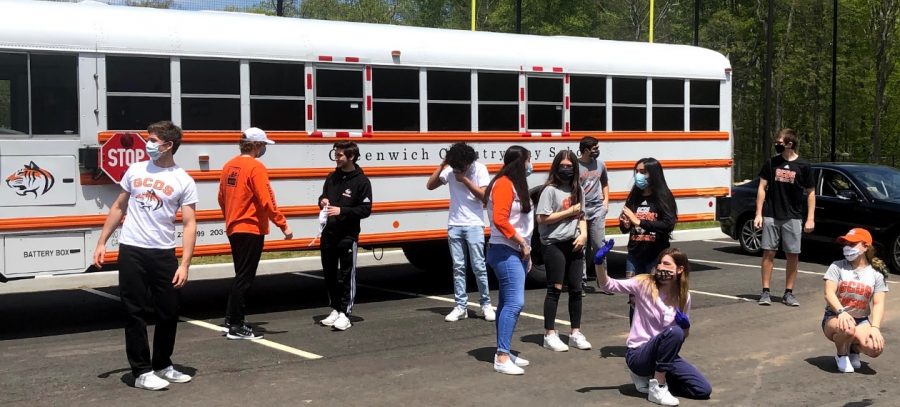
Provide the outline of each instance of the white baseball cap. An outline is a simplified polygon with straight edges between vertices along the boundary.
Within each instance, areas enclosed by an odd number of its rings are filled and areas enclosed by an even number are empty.
[[[266,133],[262,130],[256,127],[247,128],[243,133],[242,139],[247,141],[258,142],[264,142],[267,144],[275,144],[275,142],[267,138]]]

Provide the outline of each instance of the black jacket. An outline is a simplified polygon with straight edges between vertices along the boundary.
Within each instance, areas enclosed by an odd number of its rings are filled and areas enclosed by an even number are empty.
[[[356,166],[352,172],[344,172],[338,169],[328,175],[323,186],[323,191],[318,200],[321,204],[322,198],[327,198],[331,206],[341,207],[341,215],[329,217],[323,233],[323,238],[342,238],[347,237],[357,240],[360,233],[360,220],[370,216],[372,205],[372,193],[371,184],[360,167]]]

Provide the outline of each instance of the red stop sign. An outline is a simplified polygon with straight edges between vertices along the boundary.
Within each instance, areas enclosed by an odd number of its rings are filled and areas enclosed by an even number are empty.
[[[136,162],[145,161],[149,158],[146,152],[146,141],[137,133],[116,133],[105,143],[100,147],[100,167],[103,172],[116,182],[120,182],[129,166]]]

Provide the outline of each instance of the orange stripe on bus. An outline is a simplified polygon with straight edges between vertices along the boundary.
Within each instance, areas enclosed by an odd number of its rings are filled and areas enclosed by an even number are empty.
[[[428,240],[441,240],[447,238],[447,229],[436,229],[421,231],[386,233],[360,234],[359,245],[389,245],[408,242]],[[264,251],[310,250],[319,249],[318,245],[309,246],[313,238],[301,238],[289,240],[276,240],[266,241],[264,245]],[[194,256],[226,255],[231,253],[230,244],[212,244],[210,245],[199,245],[195,247]],[[698,214],[681,214],[678,219],[679,223],[715,220],[715,213],[700,213]],[[116,263],[118,256],[118,251],[112,251],[105,254],[103,263]],[[618,219],[606,219],[606,227],[612,227],[618,226]],[[182,248],[178,247],[175,254],[180,257],[182,253]],[[488,235],[489,229],[485,228]]]
[[[370,177],[407,176],[424,176],[432,174],[437,166],[429,165],[427,166],[402,166],[364,167],[364,173]],[[334,167],[320,168],[273,168],[268,170],[269,179],[323,179],[329,174],[334,171]],[[733,160],[729,159],[698,159],[694,160],[664,160],[660,161],[663,167],[668,169],[675,168],[726,168],[732,166]],[[188,170],[188,174],[197,182],[219,181],[221,174],[221,170]],[[608,170],[629,170],[634,168],[634,162],[628,161],[610,161],[606,163]],[[90,174],[81,174],[82,185],[97,185],[110,184],[113,182],[104,176],[96,181]],[[537,163],[533,165],[535,171],[549,171],[551,163]],[[502,164],[488,164],[487,167],[490,172],[495,173],[501,169]]]
[[[523,142],[520,132],[384,132],[374,131],[371,137],[365,139],[362,143],[387,142],[457,142],[461,140],[476,142],[503,141]],[[560,137],[528,139],[529,142],[558,142],[562,140],[575,142],[585,136],[592,136],[601,141],[654,141],[677,140],[729,140],[729,133],[716,131],[692,132],[619,132],[571,132]],[[182,143],[237,143],[241,136],[241,131],[184,131]],[[333,143],[335,139],[315,137],[304,131],[271,131],[266,133],[271,140],[281,143]],[[116,133],[125,132],[136,132],[147,138],[146,131],[122,130],[120,131],[105,131],[98,133],[98,143],[104,143]]]
[[[107,215],[80,215],[78,216],[59,216],[0,219],[0,231],[19,231],[45,229],[102,227]],[[419,211],[433,211],[449,209],[449,199],[439,199],[437,200],[421,200],[378,202],[373,203],[372,213],[389,213]],[[672,191],[675,197],[706,197],[725,196],[730,191],[725,187],[712,188],[677,189]],[[318,205],[303,205],[299,206],[284,206],[280,208],[286,217],[309,217],[318,216],[319,210]],[[223,221],[222,211],[215,209],[196,211],[197,221]],[[609,195],[611,200],[624,200],[629,192],[614,192]],[[181,220],[180,214],[177,220]]]

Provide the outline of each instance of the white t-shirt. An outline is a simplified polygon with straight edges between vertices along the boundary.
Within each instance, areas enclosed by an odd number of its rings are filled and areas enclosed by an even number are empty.
[[[878,272],[870,265],[858,270],[854,270],[851,264],[845,259],[832,263],[825,274],[824,279],[836,282],[838,286],[836,294],[842,306],[848,314],[855,318],[863,318],[869,316],[871,299],[874,293],[889,291],[882,274]]]
[[[177,211],[183,206],[198,203],[198,195],[194,180],[181,168],[177,166],[162,168],[149,161],[133,163],[126,172],[120,184],[123,189],[130,194],[127,212],[119,239],[121,244],[150,249],[170,249],[176,247],[175,230],[174,224]]]
[[[439,175],[439,179],[443,184],[447,184],[450,191],[450,207],[448,221],[448,226],[484,226],[484,213],[482,201],[477,198],[464,184],[456,180],[451,167],[447,166]],[[486,166],[476,161],[471,164],[467,170],[465,176],[480,188],[486,187],[490,182],[490,176]]]

